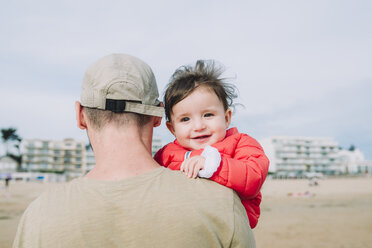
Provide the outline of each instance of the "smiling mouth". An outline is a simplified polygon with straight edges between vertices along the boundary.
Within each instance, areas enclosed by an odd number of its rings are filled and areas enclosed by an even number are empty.
[[[211,136],[209,135],[202,135],[204,136],[200,136],[192,138],[193,139],[203,139],[208,138]]]

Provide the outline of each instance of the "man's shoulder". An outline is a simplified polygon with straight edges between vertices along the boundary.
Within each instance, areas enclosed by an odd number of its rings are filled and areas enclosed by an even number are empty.
[[[192,179],[189,178],[179,171],[175,171],[162,167],[160,167],[161,173],[157,173],[153,175],[154,183],[160,185],[168,193],[167,189],[192,198],[199,198],[204,197],[212,201],[215,200],[222,200],[232,206],[235,197],[239,198],[234,191],[226,187],[207,179],[200,178]],[[66,183],[55,185],[52,186],[45,191],[29,205],[30,212],[39,211],[49,211],[53,208],[56,212],[59,209],[66,209],[61,206],[79,201],[81,196],[88,194],[92,190],[96,189],[100,186],[95,183],[88,183],[82,178],[78,178]],[[151,178],[147,177],[145,178],[152,180]]]
[[[33,201],[29,205],[25,213],[31,214],[35,214],[46,213],[52,210],[58,210],[62,206],[67,203],[66,199],[72,196],[70,193],[75,191],[78,187],[79,183],[79,179],[75,179],[70,182],[50,185],[44,192]]]

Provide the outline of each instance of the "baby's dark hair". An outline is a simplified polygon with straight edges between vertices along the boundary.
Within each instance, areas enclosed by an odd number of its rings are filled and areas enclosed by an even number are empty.
[[[184,99],[192,93],[197,87],[206,87],[214,91],[217,96],[224,106],[225,112],[233,104],[233,100],[237,97],[236,88],[234,85],[225,82],[227,78],[220,78],[225,71],[223,66],[218,64],[212,60],[198,60],[194,66],[182,66],[176,70],[170,79],[164,98],[165,112],[167,121],[171,121],[171,117],[172,109],[176,104]]]

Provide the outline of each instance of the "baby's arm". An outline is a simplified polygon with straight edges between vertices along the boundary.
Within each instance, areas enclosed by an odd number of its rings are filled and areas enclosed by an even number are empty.
[[[209,146],[204,149],[198,150],[198,156],[189,157],[191,151],[188,150],[174,143],[169,143],[158,151],[154,156],[154,159],[161,165],[170,169],[175,170],[179,170],[183,171],[187,176],[190,172],[190,177],[196,178],[196,176],[208,178],[212,176],[217,169],[221,160],[220,154],[217,149]]]
[[[196,176],[207,178],[210,178],[213,174],[218,168],[220,164],[221,160],[221,156],[219,152],[216,148],[210,146],[206,146],[202,151],[201,155],[194,156],[190,158],[188,157],[191,152],[187,152],[185,155],[185,159],[181,166],[181,171],[184,171],[187,176],[191,178],[196,178]]]
[[[180,170],[181,165],[184,160],[185,155],[188,150],[174,143],[169,143],[159,150],[154,156],[155,161],[160,164],[160,165],[168,168],[172,170]]]

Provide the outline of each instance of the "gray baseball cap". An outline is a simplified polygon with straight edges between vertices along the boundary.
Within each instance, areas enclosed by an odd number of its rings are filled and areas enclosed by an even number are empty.
[[[86,107],[112,111],[116,113],[131,112],[147,115],[163,117],[164,109],[160,105],[158,89],[154,75],[150,67],[143,61],[135,57],[125,54],[111,54],[100,59],[88,68],[83,79],[82,87],[81,100],[82,106]]]

